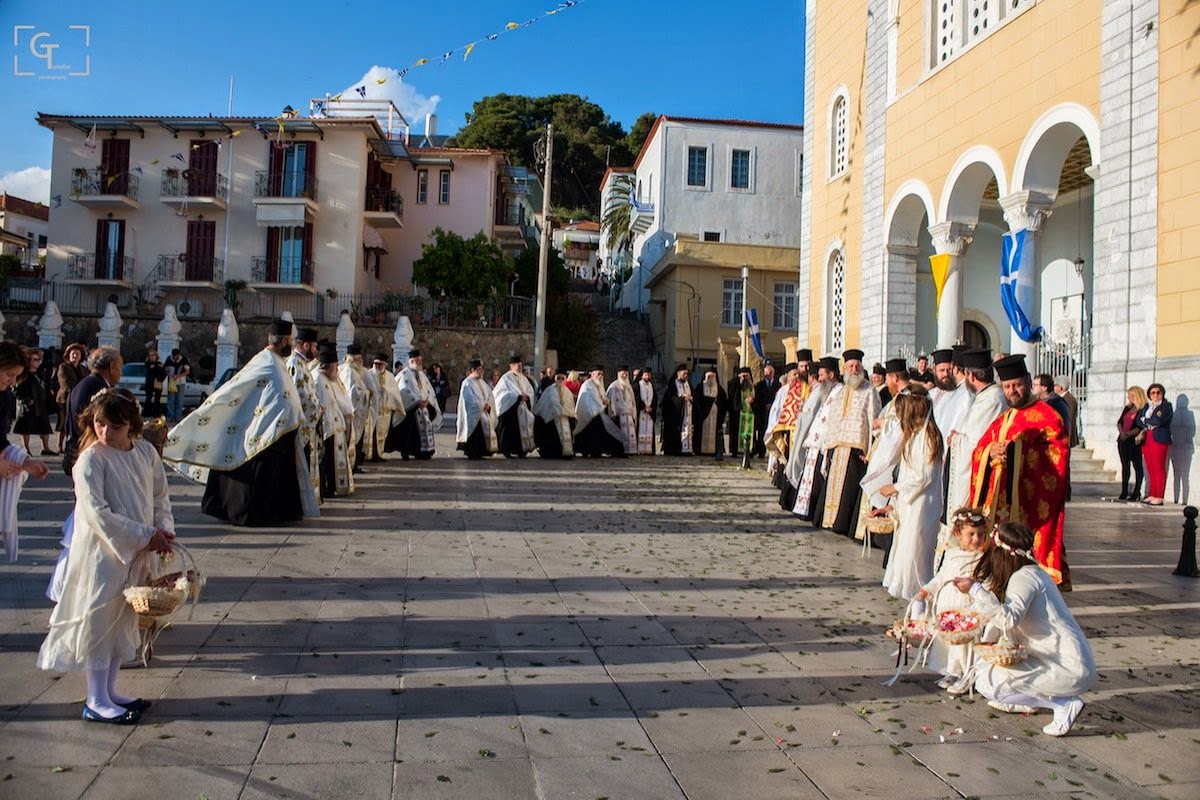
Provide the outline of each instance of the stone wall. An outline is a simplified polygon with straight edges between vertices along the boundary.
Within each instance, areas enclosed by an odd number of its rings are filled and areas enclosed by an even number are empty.
[[[521,354],[530,366],[533,360],[533,331],[483,328],[432,328],[416,327],[413,346],[423,351],[426,367],[436,361],[443,365],[455,392],[458,383],[466,373],[469,360],[477,357],[484,362],[486,375],[493,369],[506,370],[511,353]],[[199,380],[208,381],[214,377],[216,320],[181,320],[181,349],[192,363]],[[141,361],[155,344],[160,316],[150,317],[125,317],[122,326],[122,352],[127,361]],[[361,345],[368,360],[378,351],[391,355],[395,325],[359,324],[356,328],[356,342]],[[99,315],[64,315],[63,333],[64,345],[77,341],[96,346]],[[36,323],[41,313],[5,313],[5,338],[30,346],[38,344]],[[243,363],[265,343],[267,321],[238,322],[240,340],[239,363]],[[335,341],[336,325],[316,325],[320,337]]]

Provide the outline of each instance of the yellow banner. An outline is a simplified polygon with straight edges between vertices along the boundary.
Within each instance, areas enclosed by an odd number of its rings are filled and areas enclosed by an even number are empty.
[[[936,305],[940,310],[940,301],[949,271],[951,254],[936,254],[930,257],[930,264],[936,292]]]

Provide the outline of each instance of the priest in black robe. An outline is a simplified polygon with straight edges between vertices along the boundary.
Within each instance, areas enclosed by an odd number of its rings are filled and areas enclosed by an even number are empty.
[[[735,457],[741,453],[739,416],[742,405],[742,396],[744,391],[750,393],[751,399],[751,407],[756,410],[758,406],[753,383],[747,372],[740,371],[728,382],[726,390],[730,423],[728,427],[728,454]],[[750,453],[753,454],[753,442]]]
[[[693,415],[693,439],[695,450],[699,455],[723,456],[723,427],[729,406],[725,390],[720,385],[716,369],[710,368],[705,371],[703,382],[694,390]]]
[[[662,452],[667,455],[693,455],[692,409],[693,399],[687,367],[680,363],[667,381],[660,406],[663,421],[662,430]]]

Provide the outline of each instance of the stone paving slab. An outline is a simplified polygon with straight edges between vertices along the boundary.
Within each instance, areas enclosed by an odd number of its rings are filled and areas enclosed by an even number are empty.
[[[215,524],[197,512],[200,488],[172,479],[178,531],[210,579],[196,613],[161,635],[150,668],[123,671],[121,685],[156,702],[139,727],[111,728],[79,722],[82,679],[41,673],[33,666],[50,607],[43,594],[71,493],[63,475],[27,485],[22,506],[22,559],[0,571],[0,798],[548,798],[678,798],[1195,797],[1200,796],[1200,582],[1169,575],[1178,557],[1180,513],[1105,503],[1082,494],[1069,506],[1067,539],[1077,589],[1066,599],[1091,637],[1101,676],[1072,735],[1057,741],[1039,733],[1049,715],[1000,715],[975,697],[950,698],[921,670],[886,688],[896,652],[881,633],[902,609],[880,589],[879,555],[828,533],[814,533],[780,513],[765,475],[702,459],[548,462],[535,459],[471,463],[442,455],[429,462],[373,465],[356,496],[325,505],[322,518],[287,529],[240,530]]]

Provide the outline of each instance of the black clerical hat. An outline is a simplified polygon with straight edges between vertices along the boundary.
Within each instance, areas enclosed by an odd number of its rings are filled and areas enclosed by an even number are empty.
[[[619,366],[617,370],[619,374],[619,372],[623,371],[627,373],[630,371],[628,366],[626,365],[622,365],[624,366]]]
[[[676,366],[672,374],[678,374],[678,372],[683,371],[688,369],[687,365],[681,363]]]
[[[291,336],[294,324],[284,319],[274,319],[269,324],[269,334],[279,336]]]
[[[895,358],[886,360],[885,369],[886,373],[907,373],[908,371],[907,361],[903,358]]]
[[[601,364],[595,364],[592,370],[593,372],[597,371],[604,372],[605,370],[604,366]]]
[[[738,369],[738,375],[745,374],[752,374],[752,370],[748,367],[744,366]]]
[[[523,363],[522,357],[518,354],[511,354],[508,360],[508,364],[519,363]]]
[[[321,366],[338,363],[338,358],[336,350],[331,348],[322,348],[319,352],[318,356]]]
[[[842,357],[844,361],[857,360],[861,362],[865,353],[859,349],[848,349],[843,352]]]
[[[827,356],[819,359],[819,367],[834,373],[838,372],[838,359],[834,356]]]
[[[797,361],[802,362],[812,362],[814,359],[812,349],[804,348],[798,351],[797,356]]]
[[[351,344],[347,346],[346,351],[347,355],[356,356],[361,356],[363,351],[362,346],[357,344]]]
[[[386,366],[389,362],[389,358],[386,354],[382,353],[378,353],[373,356],[373,362],[383,362]]]
[[[483,363],[480,359],[471,359],[469,362],[469,368],[472,370],[482,367]]]
[[[872,373],[875,375],[885,376],[887,371],[882,364],[876,363],[872,366]]]
[[[1002,358],[995,362],[994,366],[1000,380],[1003,381],[1014,379],[1029,375],[1025,360],[1025,356],[1021,354],[1016,354]]]
[[[413,349],[409,351],[408,359],[420,357],[422,353],[417,349]]]
[[[973,348],[965,351],[961,356],[961,361],[964,368],[971,369],[986,369],[992,366],[991,350],[987,348]]]
[[[312,328],[302,328],[298,330],[296,338],[297,342],[317,342],[319,337],[316,329]]]
[[[953,352],[951,349],[939,349],[933,351],[931,354],[931,361],[935,364],[951,363]]]
[[[790,362],[785,364],[782,370],[783,374],[787,374],[794,370],[797,370],[799,367],[798,363],[794,362]]]
[[[964,344],[954,344],[951,349],[951,363],[957,366],[963,367],[962,355],[971,348]]]

